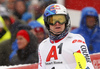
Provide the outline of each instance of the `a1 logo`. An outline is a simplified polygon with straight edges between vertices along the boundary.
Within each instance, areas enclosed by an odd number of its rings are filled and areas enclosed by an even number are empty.
[[[52,46],[52,47],[47,57],[46,62],[50,61],[51,58],[54,58],[56,61],[58,58],[57,53],[56,46]],[[63,43],[61,43],[58,47],[59,51],[58,54],[61,54],[62,52],[62,47]]]

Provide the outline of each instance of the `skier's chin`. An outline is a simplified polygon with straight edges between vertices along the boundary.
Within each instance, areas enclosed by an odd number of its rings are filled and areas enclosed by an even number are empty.
[[[60,32],[52,32],[56,35],[60,35],[62,32],[62,31]]]

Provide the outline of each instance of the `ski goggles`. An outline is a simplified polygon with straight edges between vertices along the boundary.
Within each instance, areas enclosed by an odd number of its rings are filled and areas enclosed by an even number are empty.
[[[55,15],[49,16],[47,20],[49,25],[55,25],[58,21],[58,23],[62,24],[66,23],[66,19],[65,15],[57,14],[59,15]]]

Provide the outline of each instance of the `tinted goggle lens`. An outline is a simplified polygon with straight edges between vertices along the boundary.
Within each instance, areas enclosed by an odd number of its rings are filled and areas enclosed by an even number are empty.
[[[58,21],[61,25],[62,24],[66,23],[66,19],[65,15],[54,15],[49,17],[48,18],[48,23],[51,25],[55,25]]]

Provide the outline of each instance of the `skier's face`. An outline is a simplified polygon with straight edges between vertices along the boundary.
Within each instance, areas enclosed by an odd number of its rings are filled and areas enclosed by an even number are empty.
[[[62,33],[64,31],[65,27],[66,19],[65,15],[57,14],[58,15],[53,15],[48,17],[48,23],[50,27],[50,31],[55,34],[58,35]]]
[[[62,33],[63,32],[65,28],[65,24],[61,24],[58,22],[54,25],[49,25],[50,29],[50,32],[51,30],[54,34],[58,34],[58,35]]]

